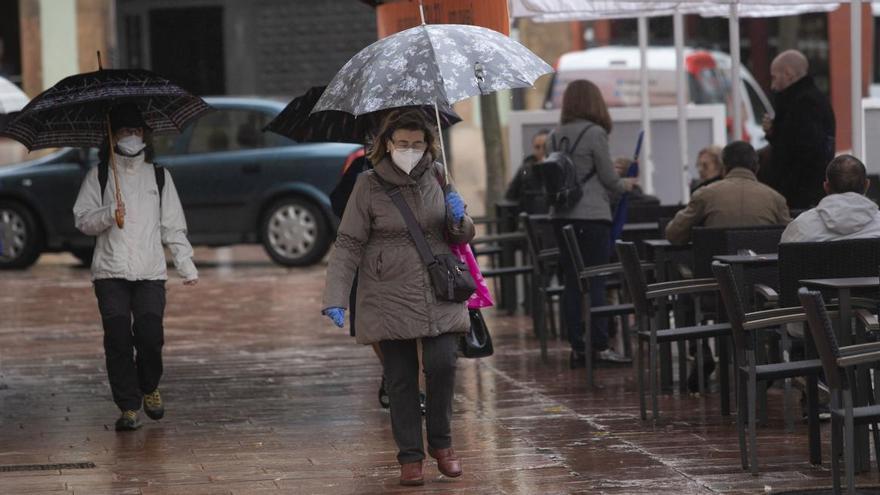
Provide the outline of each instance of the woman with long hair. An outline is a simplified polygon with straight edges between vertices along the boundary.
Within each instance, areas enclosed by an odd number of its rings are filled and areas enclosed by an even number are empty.
[[[354,277],[357,271],[357,342],[363,344],[379,343],[383,357],[384,376],[391,407],[392,432],[399,451],[397,458],[401,466],[400,484],[419,485],[424,483],[423,468],[424,452],[419,394],[419,365],[417,348],[420,341],[426,385],[426,424],[429,454],[437,460],[440,472],[449,477],[461,476],[461,464],[452,447],[451,421],[458,339],[470,326],[466,304],[440,300],[434,293],[429,275],[400,211],[391,200],[391,193],[398,190],[417,220],[433,254],[451,254],[448,243],[466,243],[474,237],[474,226],[458,193],[445,182],[442,165],[436,162],[439,151],[437,132],[420,110],[392,111],[385,119],[368,155],[375,168],[359,175],[339,226],[335,248],[330,256],[323,300],[323,313],[339,327],[344,326],[344,315]]]
[[[570,208],[564,210],[554,207],[552,215],[561,254],[565,284],[563,299],[564,318],[571,346],[570,365],[572,369],[585,366],[585,352],[596,352],[599,360],[627,363],[631,360],[611,350],[608,340],[608,323],[606,319],[593,319],[591,327],[592,349],[585,349],[581,299],[577,281],[578,275],[569,255],[562,233],[564,225],[573,225],[584,262],[589,266],[607,263],[610,257],[611,209],[609,195],[631,191],[636,179],[620,178],[616,172],[610,156],[608,137],[612,129],[611,119],[599,88],[592,81],[576,80],[568,84],[563,96],[560,124],[552,132],[548,142],[548,151],[568,151],[575,166],[577,178],[583,192],[582,198]],[[605,305],[605,283],[601,278],[592,278],[590,290],[592,307]]]

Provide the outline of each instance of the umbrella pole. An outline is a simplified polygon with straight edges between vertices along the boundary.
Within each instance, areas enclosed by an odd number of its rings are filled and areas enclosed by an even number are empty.
[[[439,138],[440,142],[441,154],[443,163],[444,177],[446,183],[449,184],[449,174],[448,170],[444,139],[439,110],[439,108],[435,100],[434,107],[437,126],[437,131]]]
[[[109,151],[109,164],[113,174],[115,189],[116,206],[123,204],[122,201],[115,158],[114,148],[115,148],[114,140],[109,115],[108,113],[107,120],[107,124]],[[115,212],[114,213],[115,219],[118,226],[121,230],[124,226],[124,217]]]

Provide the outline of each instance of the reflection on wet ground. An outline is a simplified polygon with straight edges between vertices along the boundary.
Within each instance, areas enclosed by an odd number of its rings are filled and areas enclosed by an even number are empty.
[[[772,395],[770,423],[758,432],[762,476],[754,477],[740,470],[734,418],[720,417],[717,393],[704,398],[662,396],[663,421],[655,428],[639,420],[634,375],[630,368],[599,370],[602,391],[587,391],[582,371],[569,371],[565,344],[552,344],[550,365],[542,365],[528,317],[486,314],[495,342],[496,356],[481,360],[460,360],[453,440],[464,464],[465,476],[455,481],[441,478],[432,462],[427,465],[428,485],[416,489],[400,487],[388,415],[375,398],[381,370],[370,349],[355,344],[346,331],[330,326],[319,314],[324,267],[288,270],[272,265],[257,247],[197,251],[203,282],[193,289],[170,282],[166,324],[165,376],[162,387],[168,410],[166,418],[127,435],[111,431],[117,414],[106,383],[98,313],[87,270],[74,268],[72,258],[51,255],[30,271],[0,273],[0,466],[40,465],[47,469],[0,471],[0,493],[134,494],[297,493],[344,494],[379,493],[474,493],[741,494],[830,485],[828,427],[824,426],[823,467],[808,465],[805,424],[792,433],[784,433],[780,395]],[[861,482],[877,484],[877,474],[864,474]],[[95,468],[46,464],[94,463]]]

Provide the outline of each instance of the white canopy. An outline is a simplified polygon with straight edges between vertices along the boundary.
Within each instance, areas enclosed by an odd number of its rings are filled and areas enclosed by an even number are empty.
[[[642,70],[642,85],[647,85],[647,69],[644,56],[647,45],[647,17],[674,15],[674,20],[678,73],[683,72],[683,14],[697,14],[707,17],[728,17],[730,23],[731,81],[739,81],[740,75],[739,17],[767,17],[795,15],[813,12],[829,12],[839,7],[841,1],[819,0],[680,0],[676,1],[640,0],[510,0],[511,18],[527,17],[539,22],[556,22],[639,17],[639,43],[643,53]],[[851,10],[852,118],[852,133],[853,155],[862,156],[861,127],[861,9],[855,8]],[[650,120],[647,99],[643,94],[642,103],[645,138],[644,161],[644,185],[647,192],[652,192],[651,138],[648,124]],[[678,77],[679,134],[682,153],[683,181],[687,178],[688,158],[685,151],[687,143],[684,92],[684,77]],[[732,92],[733,124],[734,139],[740,139],[742,130],[742,114],[741,103],[743,95],[738,90]],[[682,199],[687,202],[689,195],[685,186]],[[857,5],[862,0],[852,0],[850,4]]]

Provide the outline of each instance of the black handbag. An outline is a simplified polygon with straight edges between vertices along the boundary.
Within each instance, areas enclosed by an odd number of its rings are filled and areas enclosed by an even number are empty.
[[[402,195],[400,189],[396,188],[386,189],[387,194],[403,216],[405,223],[420,255],[427,268],[435,295],[440,300],[460,303],[467,301],[476,290],[476,284],[465,263],[453,254],[446,254],[434,255],[431,250],[417,221]]]
[[[463,357],[470,358],[479,358],[491,356],[494,352],[492,340],[485,322],[479,309],[469,309],[470,323],[470,327],[466,334],[460,340],[460,352]]]

